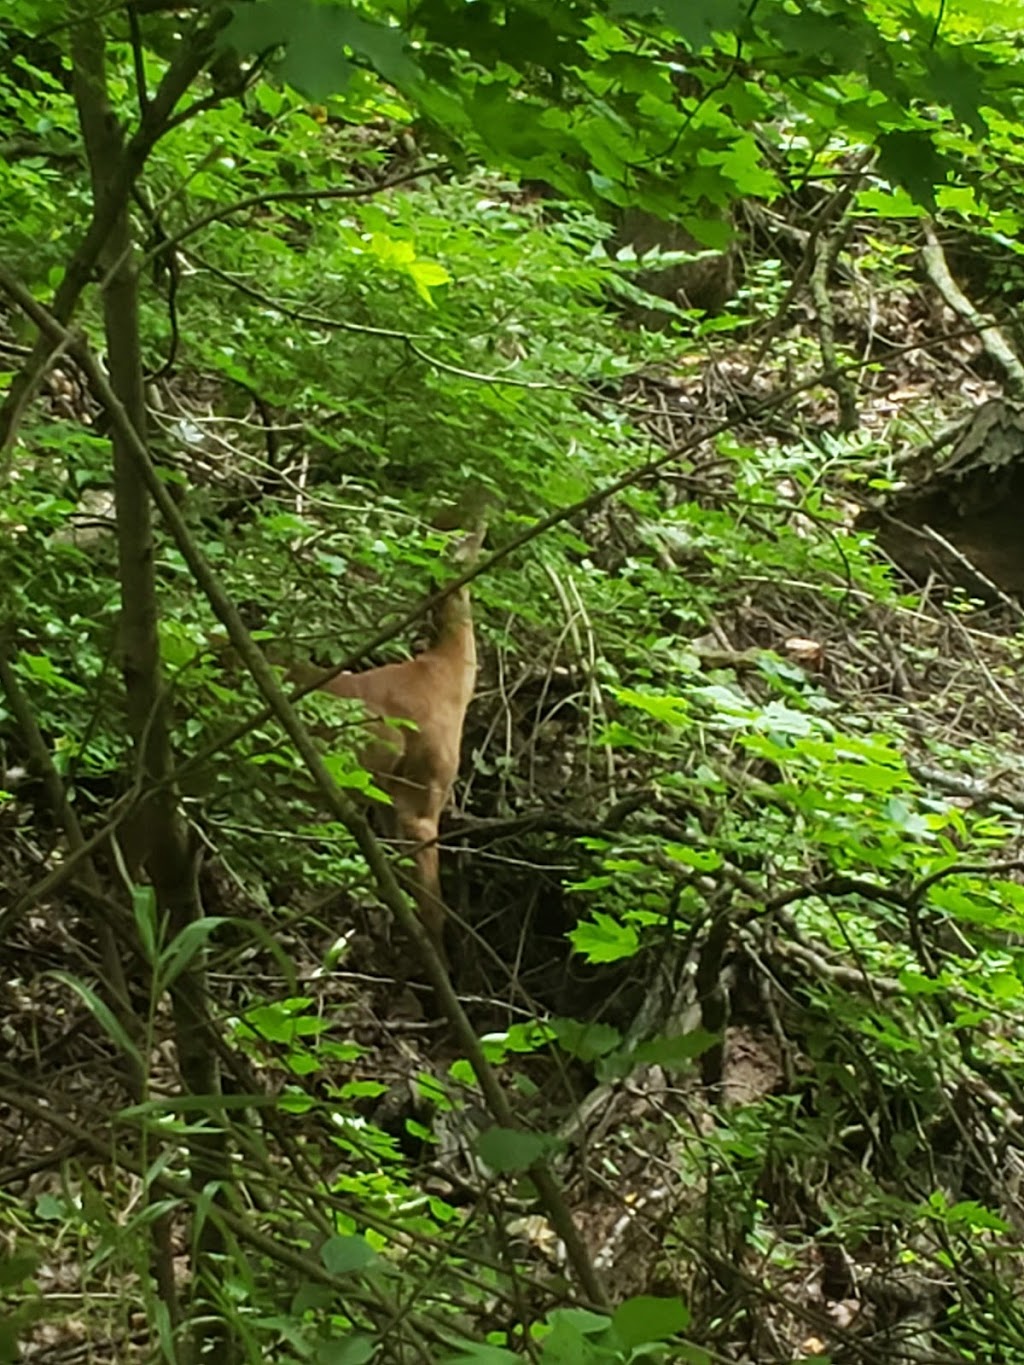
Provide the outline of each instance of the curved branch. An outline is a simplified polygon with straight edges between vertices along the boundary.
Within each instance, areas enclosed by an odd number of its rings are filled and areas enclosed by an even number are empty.
[[[953,312],[971,324],[983,348],[1005,374],[1008,390],[1016,397],[1024,396],[1024,365],[1001,330],[991,319],[979,312],[952,277],[933,222],[927,222],[924,227],[925,245],[922,250],[922,256],[928,275],[943,299]]]
[[[273,203],[302,202],[370,197],[415,180],[451,169],[447,162],[436,166],[420,168],[375,185],[360,187],[340,187],[332,189],[278,191],[248,196],[231,204],[211,211],[197,219],[151,250],[141,261],[145,265],[159,255],[174,248],[209,225],[250,209]]]

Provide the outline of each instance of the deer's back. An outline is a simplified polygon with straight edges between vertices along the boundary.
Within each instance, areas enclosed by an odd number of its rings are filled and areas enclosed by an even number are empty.
[[[435,649],[401,663],[387,665],[361,673],[339,675],[323,688],[336,696],[360,699],[376,721],[369,726],[373,739],[362,757],[367,767],[376,774],[392,776],[413,787],[427,789],[443,787],[446,794],[457,773],[463,721],[473,682],[464,675],[475,670],[475,661]],[[415,722],[415,728],[387,725],[388,717]]]

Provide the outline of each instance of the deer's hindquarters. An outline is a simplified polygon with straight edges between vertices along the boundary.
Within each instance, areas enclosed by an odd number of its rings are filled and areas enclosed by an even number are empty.
[[[457,744],[452,743],[450,716],[447,724],[437,725],[439,707],[433,716],[422,710],[419,716],[408,716],[415,726],[391,724],[379,715],[368,718],[364,726],[365,740],[358,752],[359,762],[368,770],[376,786],[390,797],[390,806],[383,809],[374,803],[388,838],[395,840],[403,857],[412,860],[412,874],[408,880],[421,920],[446,968],[449,963],[444,945],[445,908],[440,883],[438,839],[440,821],[457,772],[459,754]]]

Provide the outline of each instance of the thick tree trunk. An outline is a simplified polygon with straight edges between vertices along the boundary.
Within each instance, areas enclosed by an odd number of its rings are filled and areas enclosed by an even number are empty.
[[[112,443],[121,603],[120,646],[128,727],[135,750],[135,780],[141,784],[143,800],[126,833],[125,860],[133,879],[147,872],[172,938],[202,914],[190,841],[172,781],[173,759],[160,657],[151,500],[123,439],[115,430]],[[142,441],[147,435],[140,338],[138,276],[127,199],[111,217],[111,227],[98,262],[104,274],[103,311],[110,383]],[[125,179],[123,134],[106,95],[104,33],[83,2],[72,40],[75,97],[90,167],[94,203],[103,204]],[[171,988],[178,1060],[185,1091],[215,1103],[220,1085],[215,1051],[208,1039],[210,1025],[202,964],[183,971]],[[229,1168],[223,1134],[194,1134],[190,1141],[191,1179],[200,1190],[211,1181],[227,1184]],[[209,1254],[222,1251],[216,1222],[207,1217],[200,1232],[195,1270],[198,1282],[206,1280],[213,1268]],[[207,1338],[193,1343],[197,1355],[212,1348],[218,1361],[228,1360],[227,1343],[218,1333],[215,1344]],[[216,1124],[219,1115],[215,1109],[207,1116]]]

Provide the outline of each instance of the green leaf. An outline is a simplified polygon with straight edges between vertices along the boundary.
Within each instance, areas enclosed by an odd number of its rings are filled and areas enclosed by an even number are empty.
[[[338,786],[346,790],[356,791],[383,804],[391,804],[390,796],[374,784],[372,776],[368,771],[359,766],[354,766],[353,761],[347,754],[334,752],[325,754],[321,758],[333,782]]]
[[[458,1349],[458,1353],[444,1358],[443,1365],[495,1365],[521,1365],[521,1357],[499,1346],[483,1343],[468,1343]]]
[[[881,813],[887,825],[903,834],[916,838],[925,838],[929,832],[928,821],[902,797],[888,797],[883,804]],[[865,790],[884,790],[884,784],[865,780],[864,784]],[[867,768],[865,772],[865,778],[879,774],[885,770]]]
[[[614,1330],[627,1349],[634,1349],[644,1344],[665,1340],[686,1328],[691,1320],[690,1310],[680,1299],[641,1295],[627,1300],[620,1305],[613,1315],[612,1324]]]
[[[935,206],[935,187],[943,183],[952,168],[948,162],[938,153],[931,135],[921,131],[895,130],[879,138],[879,172],[892,182],[903,187],[916,202],[934,212]]]
[[[969,127],[981,139],[989,133],[988,125],[981,111],[983,105],[990,102],[980,70],[965,59],[964,55],[956,48],[945,46],[940,49],[928,47],[923,54],[929,77],[930,94],[938,102],[948,105],[957,119]]]
[[[352,1334],[338,1341],[323,1342],[318,1345],[315,1358],[318,1365],[364,1365],[373,1358],[376,1351],[376,1343],[373,1338],[360,1334]]]
[[[434,302],[431,289],[445,285],[451,282],[451,277],[446,269],[436,262],[418,260],[409,265],[409,273],[417,291],[423,300],[433,306]]]
[[[419,1094],[429,1105],[444,1113],[453,1112],[455,1105],[449,1092],[439,1077],[426,1072],[420,1072],[416,1078],[416,1087]],[[474,1083],[474,1078],[470,1069],[470,1084]]]
[[[882,219],[914,219],[922,217],[923,209],[904,189],[898,187],[888,190],[873,187],[859,192],[856,198],[856,208]]]
[[[295,537],[307,537],[312,536],[316,528],[311,522],[290,512],[282,512],[268,516],[264,516],[261,520],[261,526],[264,532],[281,538],[286,541],[290,541]]]
[[[958,1223],[973,1228],[993,1231],[1005,1234],[1011,1233],[1011,1227],[1004,1219],[975,1201],[962,1201],[947,1208],[943,1213],[944,1220],[950,1223]]]
[[[584,1337],[598,1335],[607,1330],[611,1322],[607,1315],[580,1308],[554,1309],[549,1316],[549,1322],[554,1325],[563,1324],[571,1328],[576,1335]]]
[[[339,1292],[336,1288],[319,1282],[303,1281],[298,1287],[291,1301],[290,1310],[293,1316],[302,1317],[306,1312],[327,1310],[335,1301]]]
[[[524,1054],[537,1051],[547,1045],[554,1036],[554,1030],[548,1022],[540,1020],[531,1020],[527,1022],[510,1025],[503,1035],[505,1047],[510,1051]]]
[[[63,676],[48,656],[21,650],[17,658],[17,663],[20,670],[38,681],[45,683],[52,688],[75,694],[82,694],[84,689],[77,684]]]
[[[376,23],[350,9],[340,11],[337,30],[341,39],[358,57],[367,61],[384,80],[400,89],[407,90],[421,80],[423,74],[401,29],[386,23]]]
[[[700,1029],[696,1029],[689,1033],[667,1038],[657,1038],[636,1047],[607,1055],[598,1062],[598,1075],[604,1081],[629,1075],[638,1065],[658,1065],[671,1069],[688,1069],[693,1060],[720,1042],[719,1036]]]
[[[167,946],[160,955],[158,977],[160,990],[167,990],[203,949],[214,932],[222,925],[233,922],[230,917],[218,916],[205,916],[186,925]]]
[[[340,1094],[341,1098],[373,1098],[387,1093],[388,1087],[381,1082],[371,1080],[350,1081],[341,1088]]]
[[[923,996],[940,994],[949,989],[949,980],[930,978],[916,969],[904,968],[900,972],[898,977],[900,984],[909,996]]]
[[[420,69],[410,54],[405,36],[399,28],[373,22],[341,4],[325,5],[309,0],[260,0],[256,3],[235,6],[231,20],[224,31],[221,45],[247,53],[260,53],[276,47],[284,49],[277,66],[283,79],[312,100],[322,102],[346,89],[359,65],[369,65],[384,79],[400,88],[411,88],[420,78]]]
[[[447,270],[438,262],[418,259],[413,241],[380,233],[372,233],[367,244],[370,253],[384,267],[409,277],[420,295],[427,303],[433,305],[432,289],[450,283],[451,277]]]
[[[518,1173],[528,1170],[533,1163],[563,1146],[555,1136],[493,1126],[480,1134],[474,1144],[474,1149],[483,1161],[494,1171],[501,1174]]]
[[[665,855],[685,866],[699,872],[710,873],[719,870],[724,864],[724,859],[719,851],[712,849],[698,849],[687,845],[670,842],[665,842],[662,847]]]
[[[596,963],[611,962],[635,956],[640,946],[638,934],[632,926],[626,925],[599,911],[594,912],[590,920],[580,922],[567,936],[575,949],[590,962]]]
[[[290,1073],[295,1076],[309,1076],[321,1070],[321,1063],[317,1056],[308,1051],[293,1051],[284,1056],[283,1063]]]
[[[157,959],[157,906],[155,890],[151,885],[137,885],[133,884],[131,890],[132,909],[137,932],[145,957],[150,966],[155,966]]]
[[[552,1019],[549,1024],[563,1050],[585,1062],[589,1062],[610,1052],[621,1044],[622,1036],[619,1030],[610,1025],[597,1023],[585,1023],[570,1019]]]
[[[616,1343],[610,1329],[610,1320],[607,1316],[580,1309],[558,1309],[550,1312],[547,1324],[549,1329],[542,1338],[541,1357],[542,1365],[590,1365],[622,1359],[620,1353],[614,1349]]]
[[[39,1264],[39,1258],[34,1254],[22,1254],[11,1256],[0,1256],[0,1288],[14,1288],[33,1276]]]
[[[65,1200],[52,1194],[41,1194],[37,1200],[35,1206],[35,1213],[37,1217],[46,1221],[61,1221],[67,1218],[71,1212]]]
[[[321,1260],[327,1270],[332,1274],[344,1274],[364,1270],[378,1259],[377,1255],[361,1235],[336,1236],[328,1240],[321,1249]]]
[[[690,1032],[669,1037],[658,1038],[639,1044],[632,1053],[638,1063],[669,1067],[684,1066],[710,1049],[720,1041],[719,1035],[700,1029],[695,1029]]]
[[[717,168],[719,172],[732,186],[736,197],[757,197],[772,199],[781,189],[778,177],[762,164],[761,152],[755,139],[748,134],[737,139],[723,154],[716,149],[703,154],[702,159],[710,160]]]
[[[669,726],[680,727],[692,723],[692,712],[689,702],[684,698],[669,695],[641,693],[631,689],[617,689],[615,696],[620,702],[644,711],[655,719]],[[749,710],[749,704],[727,689],[712,686],[700,689],[700,694],[706,696],[711,700],[725,700],[732,708],[742,704],[744,711]]]
[[[124,1055],[130,1058],[141,1071],[143,1065],[143,1060],[140,1052],[124,1027],[106,1003],[99,997],[91,986],[68,973],[60,970],[55,970],[49,974],[69,987],[82,999],[95,1019]]]
[[[747,8],[743,0],[612,0],[609,10],[610,15],[628,17],[638,16],[646,18],[656,15],[664,20],[695,52],[710,45],[715,34],[739,31]]]
[[[471,1063],[462,1057],[454,1061],[449,1068],[449,1073],[454,1081],[468,1088],[475,1088],[477,1084],[477,1079]]]
[[[318,1033],[330,1027],[330,1022],[315,1015],[304,1016],[304,1012],[314,1002],[306,996],[282,1001],[278,1001],[250,1008],[243,1017],[243,1025],[268,1041],[291,1046],[300,1036]]]

